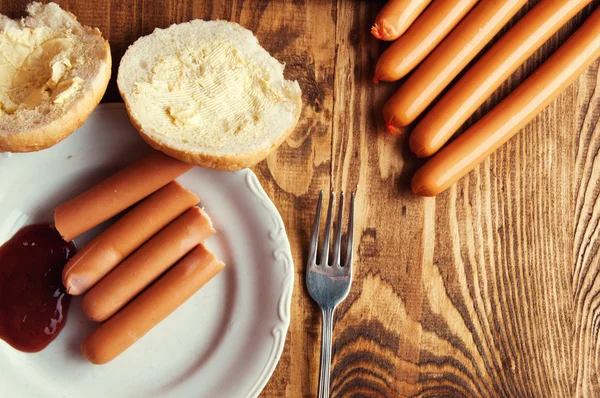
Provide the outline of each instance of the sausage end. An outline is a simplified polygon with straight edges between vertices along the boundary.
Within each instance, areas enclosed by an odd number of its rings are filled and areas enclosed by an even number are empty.
[[[98,300],[96,299],[93,287],[88,293],[84,295],[81,303],[82,309],[84,313],[91,321],[98,322],[103,322],[109,318],[111,314],[106,314],[98,312]]]
[[[80,295],[84,293],[91,287],[76,278],[69,275],[63,275],[63,284],[66,290],[67,294],[77,296],[75,295]]]
[[[371,28],[371,33],[375,38],[379,40],[383,40],[384,38],[384,33],[377,23],[375,23]]]
[[[409,139],[409,144],[411,151],[415,154],[417,158],[423,158],[431,156],[435,153],[435,149],[418,141],[415,137],[415,133],[414,130]]]
[[[73,240],[75,236],[71,236],[64,233],[65,232],[67,228],[63,224],[64,218],[62,215],[62,205],[58,207],[57,207],[54,212],[54,222],[53,226],[55,230],[59,233],[64,241],[69,242]]]
[[[80,351],[83,357],[87,359],[91,363],[95,365],[102,365],[107,363],[113,360],[116,357],[110,353],[104,352],[103,345],[96,341],[97,336],[96,335],[96,330],[86,337],[80,346]]]
[[[413,194],[420,196],[428,197],[432,197],[437,195],[440,193],[437,189],[426,182],[426,177],[422,176],[422,168],[416,172],[411,181],[411,187]]]
[[[403,135],[404,133],[404,129],[401,127],[397,126],[390,122],[386,122],[386,128],[391,134],[396,135]]]

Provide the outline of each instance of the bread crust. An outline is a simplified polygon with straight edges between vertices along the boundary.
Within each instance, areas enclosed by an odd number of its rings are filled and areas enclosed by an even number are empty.
[[[106,90],[111,76],[112,62],[109,43],[103,39],[105,58],[101,61],[103,65],[99,74],[95,76],[90,88],[85,91],[83,97],[73,102],[64,114],[39,128],[14,134],[8,134],[0,135],[0,151],[5,152],[30,152],[37,151],[51,147],[66,138],[82,125],[101,100]]]
[[[254,151],[242,152],[227,156],[178,149],[167,145],[163,142],[154,138],[142,128],[141,123],[133,117],[126,96],[121,92],[130,120],[133,125],[138,131],[143,139],[153,148],[181,161],[203,167],[226,171],[234,171],[253,166],[263,160],[283,143],[295,128],[299,119],[302,108],[301,94],[295,98],[296,106],[296,111],[294,115],[296,122],[292,127],[284,132],[277,140],[272,143],[270,147]]]
[[[124,73],[117,78],[119,91],[124,102],[132,125],[137,129],[141,136],[151,147],[179,160],[202,167],[228,171],[233,171],[252,166],[263,160],[283,143],[295,128],[301,115],[302,107],[301,90],[297,90],[288,98],[289,104],[294,107],[286,115],[291,116],[284,126],[272,129],[267,145],[250,149],[242,147],[238,147],[228,153],[217,153],[205,148],[186,144],[174,138],[163,137],[153,124],[149,123],[145,113],[140,112],[134,96],[131,91],[131,85],[135,84],[135,80],[131,80],[126,70],[139,62],[136,45],[143,40],[145,46],[150,46],[149,37],[158,34],[155,32],[150,35],[139,39],[130,48],[123,58],[119,67],[119,73]],[[251,32],[235,23],[224,21],[202,21],[196,20],[172,26],[164,30],[160,30],[157,37],[164,40],[163,33],[175,28],[185,25],[186,30],[194,24],[203,23],[211,24],[215,22],[235,25],[235,29],[242,30],[256,39]],[[261,48],[269,58],[278,63],[271,55]],[[255,45],[260,46],[257,40]]]

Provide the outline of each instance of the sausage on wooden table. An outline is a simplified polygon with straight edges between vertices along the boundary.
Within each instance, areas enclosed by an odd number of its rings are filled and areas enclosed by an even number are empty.
[[[571,1],[542,1],[532,9],[513,27],[507,32],[466,73],[427,113],[412,131],[410,138],[410,149],[419,157],[427,157],[432,155],[444,145],[460,127],[511,74],[570,19],[585,7],[592,0],[573,0]]]
[[[434,1],[412,25],[409,29],[381,54],[375,68],[374,82],[384,81],[389,82],[401,79],[422,62],[463,18],[477,2],[477,0],[458,0],[454,1]]]
[[[427,58],[420,65],[384,105],[383,114],[387,129],[394,134],[403,134],[403,127],[412,123],[434,100],[485,46],[527,2],[527,0],[482,0],[472,10]]]
[[[371,32],[375,38],[382,40],[391,41],[396,39],[402,35],[411,25],[429,4],[433,0],[389,0],[379,12],[371,29]]]
[[[589,66],[600,56],[600,9],[597,9],[579,29],[531,76],[520,85],[503,101],[494,108],[474,125],[435,155],[416,172],[412,180],[412,189],[415,194],[426,196],[434,196],[445,190],[469,172],[513,136],[563,91]]]

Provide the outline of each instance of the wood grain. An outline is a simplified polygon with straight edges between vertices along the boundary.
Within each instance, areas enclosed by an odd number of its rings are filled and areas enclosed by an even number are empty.
[[[418,163],[408,151],[406,140],[385,134],[380,115],[381,106],[397,85],[370,83],[376,59],[386,45],[371,38],[368,30],[381,4],[362,1],[152,1],[57,1],[86,24],[99,27],[110,42],[114,61],[113,77],[104,101],[120,101],[115,82],[118,61],[130,43],[156,28],[196,18],[233,20],[254,31],[265,48],[286,64],[286,77],[298,80],[303,90],[304,108],[299,126],[279,150],[253,169],[282,214],[289,236],[297,271],[292,309],[292,320],[281,360],[262,397],[312,397],[317,391],[320,315],[304,288],[304,263],[318,189],[353,190],[358,184],[355,278],[351,293],[336,313],[332,389],[334,397],[466,396],[471,397],[600,397],[600,159],[600,62],[596,62],[584,75],[514,138],[460,182],[435,199],[418,198],[409,193],[409,180]],[[579,25],[600,2],[596,0],[519,69],[482,107],[465,127],[489,110],[541,64]],[[26,0],[0,0],[0,12],[14,17],[22,15]]]

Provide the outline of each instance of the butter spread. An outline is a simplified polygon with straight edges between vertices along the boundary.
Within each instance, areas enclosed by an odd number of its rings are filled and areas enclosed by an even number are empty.
[[[155,117],[160,127],[155,130],[159,134],[183,140],[188,143],[207,144],[203,137],[216,137],[218,147],[219,136],[225,134],[237,134],[243,130],[245,135],[256,136],[261,135],[261,115],[284,99],[271,80],[272,76],[269,70],[263,65],[254,61],[227,39],[222,39],[211,42],[196,42],[159,57],[152,65],[145,80],[134,83],[133,91],[137,108],[157,113]],[[185,129],[201,127],[196,134],[185,134]]]
[[[34,28],[23,27],[19,28],[9,27],[0,31],[0,113],[12,115],[23,109],[33,109],[44,103],[49,102],[59,106],[68,103],[82,88],[83,79],[72,76],[73,68],[82,61],[77,49],[77,38],[68,30],[57,30],[42,26]]]

